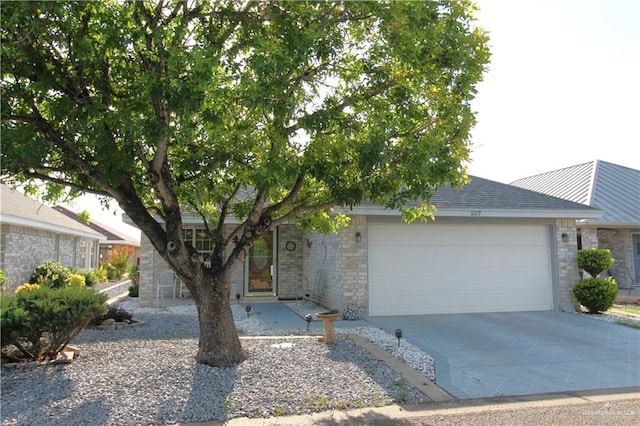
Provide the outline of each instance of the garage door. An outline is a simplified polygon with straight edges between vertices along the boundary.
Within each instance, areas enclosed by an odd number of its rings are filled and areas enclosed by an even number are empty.
[[[369,249],[369,306],[371,315],[394,315],[417,314],[527,311],[552,310],[551,267],[547,226],[540,225],[465,225],[415,224],[371,224],[368,231]]]

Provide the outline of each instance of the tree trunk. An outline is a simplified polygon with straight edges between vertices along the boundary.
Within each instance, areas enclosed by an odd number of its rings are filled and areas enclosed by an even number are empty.
[[[200,333],[199,338],[199,347],[197,357],[197,362],[216,367],[229,367],[237,365],[244,359],[237,330],[234,322],[230,302],[230,282],[226,282],[229,278],[220,277],[219,281],[214,279],[213,283],[205,278],[199,285],[194,296],[198,312]]]

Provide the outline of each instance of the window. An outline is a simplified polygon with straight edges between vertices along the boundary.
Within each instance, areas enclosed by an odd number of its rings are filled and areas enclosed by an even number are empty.
[[[193,228],[191,229],[184,229],[183,233],[183,237],[185,241],[190,243],[198,252],[203,253],[211,253],[213,250],[213,242],[207,233],[204,229]]]

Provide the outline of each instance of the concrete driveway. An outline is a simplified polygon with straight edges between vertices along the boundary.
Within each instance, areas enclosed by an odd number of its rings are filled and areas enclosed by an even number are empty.
[[[555,312],[526,312],[522,313],[503,313],[368,317],[367,321],[391,333],[400,328],[409,342],[424,349],[436,359],[436,384],[457,398],[473,398],[630,387],[640,387],[640,330],[601,321],[580,315]]]

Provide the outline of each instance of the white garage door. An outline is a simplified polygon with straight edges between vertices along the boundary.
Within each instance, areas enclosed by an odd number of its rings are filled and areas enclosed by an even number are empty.
[[[552,310],[551,268],[547,227],[542,225],[465,225],[415,224],[370,224],[368,229],[369,251],[369,303],[371,315],[393,315],[447,313],[530,311]]]

